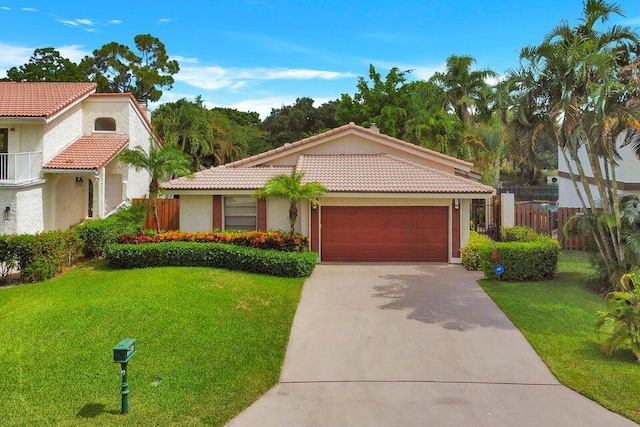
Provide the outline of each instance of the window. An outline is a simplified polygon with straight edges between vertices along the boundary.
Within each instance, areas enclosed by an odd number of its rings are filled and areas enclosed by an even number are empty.
[[[257,225],[256,221],[257,213],[257,201],[252,197],[224,197],[224,228],[227,230],[256,230]]]
[[[97,118],[95,121],[94,126],[94,130],[97,131],[110,131],[115,132],[116,130],[116,124],[115,119],[106,117],[101,117],[103,118]]]

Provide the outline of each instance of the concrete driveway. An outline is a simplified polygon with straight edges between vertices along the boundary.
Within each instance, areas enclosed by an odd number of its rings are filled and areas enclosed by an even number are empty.
[[[319,264],[305,285],[295,319],[279,384],[230,422],[230,426],[523,426],[627,426],[636,424],[605,409],[597,404],[559,384],[522,335],[477,284],[478,274],[464,271],[463,267],[443,264]]]

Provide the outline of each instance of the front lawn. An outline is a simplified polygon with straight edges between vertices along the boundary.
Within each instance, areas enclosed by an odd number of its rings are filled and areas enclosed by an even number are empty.
[[[540,282],[515,283],[481,280],[480,285],[523,333],[560,382],[608,408],[635,421],[640,423],[640,365],[631,352],[618,352],[611,358],[604,355],[600,346],[602,338],[595,327],[596,312],[606,307],[601,297],[595,294],[585,285],[585,281],[592,272],[585,254],[576,252],[560,253],[558,272],[553,280]]]
[[[277,383],[293,319],[304,279],[292,279],[206,268],[176,267],[129,270],[108,270],[102,262],[93,262],[76,267],[62,276],[39,284],[0,288],[0,340],[3,370],[0,379],[0,422],[3,426],[40,425],[222,425]],[[112,347],[125,337],[135,338],[137,351],[129,363],[130,414],[120,416],[120,365],[113,363]]]

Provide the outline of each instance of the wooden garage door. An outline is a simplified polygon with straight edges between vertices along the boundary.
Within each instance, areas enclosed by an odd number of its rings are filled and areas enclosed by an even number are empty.
[[[419,262],[448,261],[448,207],[441,207],[375,206],[377,207],[321,207],[321,249],[323,261],[390,261]]]

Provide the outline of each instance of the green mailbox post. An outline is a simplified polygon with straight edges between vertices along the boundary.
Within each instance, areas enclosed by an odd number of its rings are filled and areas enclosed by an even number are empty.
[[[122,414],[128,414],[128,395],[129,395],[127,371],[129,359],[136,353],[135,344],[136,339],[125,338],[113,348],[113,358],[115,363],[121,363],[121,374],[122,378],[121,391],[122,398],[121,411]]]

